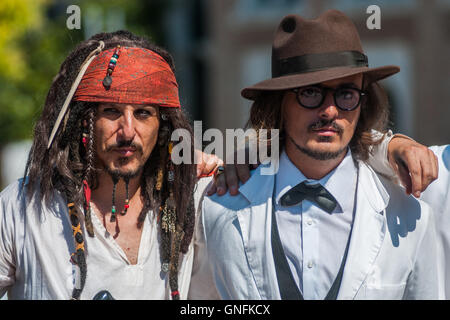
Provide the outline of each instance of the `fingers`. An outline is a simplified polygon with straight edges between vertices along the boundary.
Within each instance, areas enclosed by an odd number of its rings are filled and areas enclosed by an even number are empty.
[[[421,160],[414,154],[409,153],[406,161],[410,176],[411,176],[411,192],[416,198],[420,197],[420,192],[421,194],[423,183],[422,185],[423,177],[423,167],[422,169],[423,160]]]
[[[413,187],[412,193],[417,197],[421,195],[419,194],[424,191],[432,181],[434,181],[437,177],[437,167],[434,161],[434,154],[431,150],[427,149],[423,153],[423,155],[419,159],[420,163],[421,177],[421,185],[416,188]]]
[[[239,182],[245,183],[250,177],[250,168],[248,164],[236,164],[236,153],[234,156],[234,161],[230,161],[230,164],[225,165],[225,171],[214,178],[214,182],[207,188],[206,193],[209,196],[216,193],[220,196],[226,194],[227,190],[232,196],[239,194]],[[223,166],[223,161],[219,158],[213,155],[206,154],[202,154],[202,162],[197,167],[197,174],[199,177],[214,171],[219,166]],[[255,168],[259,165],[257,164],[251,167]],[[248,150],[244,151],[248,153]],[[212,161],[213,157],[215,161]]]
[[[424,191],[428,186],[430,184],[435,180],[438,178],[438,172],[439,164],[437,156],[429,149],[428,149],[430,168],[426,176],[426,179],[427,183],[422,191]]]
[[[250,169],[248,165],[244,164],[236,164],[236,170],[238,178],[242,183],[245,183],[250,177]]]
[[[389,145],[390,151],[389,160],[392,166],[397,173],[399,177],[406,189],[407,194],[412,194],[416,197],[420,197],[421,193],[438,177],[438,160],[434,153],[430,149],[412,140],[401,138],[396,139],[394,138]],[[406,169],[409,173],[408,175],[404,174]]]
[[[207,188],[206,190],[206,194],[209,196],[210,196],[216,193],[217,191],[217,189],[215,181],[212,182],[214,183],[210,183]]]
[[[225,177],[227,170],[227,168],[224,173],[217,176],[215,178],[216,191],[219,196],[226,194],[227,190],[227,183]]]
[[[228,187],[230,195],[237,195],[238,193],[238,185],[239,185],[237,172],[236,167],[234,164],[230,164],[225,166],[225,172],[221,175],[226,177],[226,183]]]
[[[412,183],[408,168],[404,162],[400,159],[397,160],[399,161],[395,164],[395,168],[394,168],[397,173],[397,174],[400,179],[402,184],[405,188],[408,195],[411,194],[412,190]]]
[[[228,190],[231,195],[238,195],[238,179],[236,171],[234,165],[225,165],[225,171],[221,174],[214,176],[214,182],[210,185],[206,191],[207,195],[209,196],[216,193],[220,196],[224,195]]]

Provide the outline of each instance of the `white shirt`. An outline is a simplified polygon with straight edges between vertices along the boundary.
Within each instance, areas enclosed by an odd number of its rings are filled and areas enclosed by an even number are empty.
[[[70,256],[74,249],[74,242],[66,204],[59,194],[55,195],[50,207],[42,207],[40,214],[34,197],[31,202],[16,199],[21,182],[16,182],[7,187],[0,195],[0,297],[8,292],[8,299],[70,299],[73,289],[75,268],[70,261]],[[82,223],[87,255],[87,280],[80,299],[92,299],[100,290],[108,290],[115,299],[170,299],[170,291],[167,274],[161,272],[161,265],[159,243],[159,233],[154,215],[150,212],[145,219],[139,249],[137,264],[131,265],[122,249],[106,230],[96,214],[91,214],[95,235],[94,239],[88,236]],[[187,254],[182,256],[179,267],[179,290],[181,299],[186,299],[188,291],[192,266],[193,250],[192,244]],[[203,182],[197,191],[202,192],[205,185]],[[196,195],[196,204],[200,198]],[[25,210],[21,204],[26,204]]]
[[[323,178],[319,180],[308,179],[293,164],[285,152],[281,154],[279,170],[276,177],[275,202],[276,215],[280,237],[293,277],[304,298],[317,300],[325,298],[338,273],[350,233],[353,216],[353,212],[357,173],[351,154],[350,149],[339,166]],[[315,204],[306,200],[302,201],[298,206],[284,207],[279,204],[280,199],[289,189],[304,181],[320,183],[334,196],[338,203],[334,211],[330,214],[322,210]]]

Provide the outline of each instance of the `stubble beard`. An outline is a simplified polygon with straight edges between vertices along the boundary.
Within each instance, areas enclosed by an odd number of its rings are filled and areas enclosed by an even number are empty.
[[[302,147],[300,146],[291,138],[291,140],[294,145],[297,149],[298,150],[308,156],[316,160],[323,161],[336,159],[340,157],[347,150],[348,146],[346,146],[334,152],[330,151],[321,151],[315,150],[311,148]]]
[[[348,145],[336,151],[321,151],[306,147],[303,147],[297,144],[293,138],[288,134],[286,132],[286,135],[297,149],[304,154],[316,160],[323,161],[336,159],[340,157],[347,149]],[[325,120],[321,119],[312,124],[308,127],[308,131],[311,132],[316,129],[319,129],[326,126],[332,126],[336,130],[338,135],[342,137],[343,129],[333,120]],[[332,142],[333,137],[327,136],[319,136],[319,143],[327,143]]]
[[[348,145],[347,145],[336,151],[322,151],[316,150],[312,148],[307,147],[303,147],[297,144],[296,142],[290,135],[286,134],[286,135],[291,142],[296,148],[299,151],[315,160],[323,161],[336,159],[340,157],[344,153],[348,150]],[[319,142],[324,143],[331,142],[333,137],[323,136],[325,137],[319,137]]]

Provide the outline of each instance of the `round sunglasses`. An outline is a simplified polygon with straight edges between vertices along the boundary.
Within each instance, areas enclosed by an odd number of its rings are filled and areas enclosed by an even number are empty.
[[[344,111],[351,111],[357,108],[360,104],[362,97],[367,95],[367,93],[359,89],[347,86],[339,87],[335,89],[326,87],[318,86],[308,86],[292,89],[296,94],[297,102],[302,106],[309,109],[319,108],[323,103],[329,90],[332,91],[334,99],[335,105],[340,109]]]

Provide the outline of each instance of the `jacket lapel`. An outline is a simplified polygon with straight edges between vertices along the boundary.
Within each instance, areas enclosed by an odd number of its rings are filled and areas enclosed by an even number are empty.
[[[267,166],[262,165],[255,170],[251,178],[245,184],[240,187],[240,192],[250,203],[249,207],[237,212],[237,216],[240,226],[248,262],[250,268],[258,291],[260,295],[261,299],[280,299],[272,251],[271,240],[271,224],[272,196],[274,185],[274,175],[261,175],[261,169]]]
[[[386,225],[384,216],[384,211],[387,206],[390,197],[376,175],[366,164],[359,162],[359,172],[356,209],[355,218],[352,231],[348,256],[338,297],[338,299],[354,299],[358,291],[367,277],[381,249],[386,230]]]
[[[384,187],[374,172],[363,162],[359,162],[359,172],[356,211],[347,260],[340,289],[337,299],[353,299],[367,277],[382,246],[386,230],[384,211],[389,201],[389,196]],[[272,196],[274,185],[274,175],[261,175],[262,164],[247,182],[240,187],[240,192],[250,203],[249,207],[237,212],[237,217],[240,225],[244,247],[249,265],[261,299],[281,299],[279,291],[273,258],[271,240],[271,222]]]

